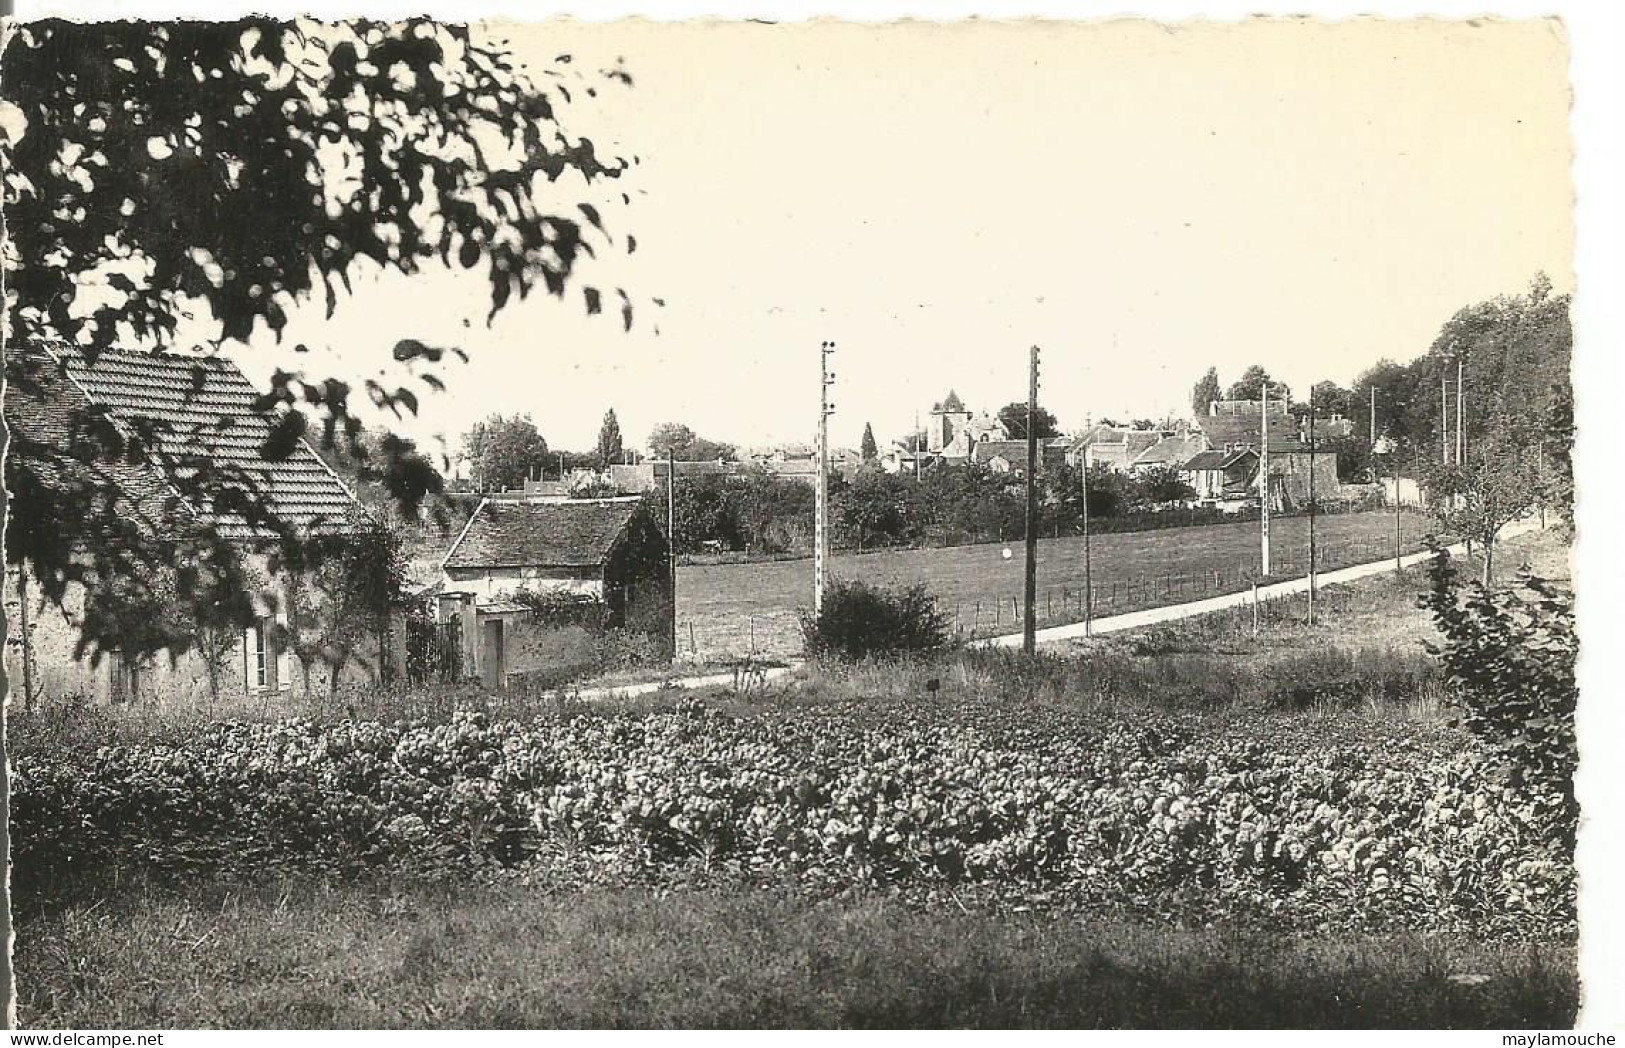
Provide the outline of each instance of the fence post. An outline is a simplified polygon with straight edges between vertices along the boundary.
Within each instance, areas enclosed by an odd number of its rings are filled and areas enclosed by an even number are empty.
[[[688,624],[691,643],[691,654],[697,654],[697,643],[695,637],[695,633],[693,621],[691,619]]]
[[[1012,623],[1020,621],[1020,615],[1019,606],[1016,598],[1013,596],[1010,598],[1012,607]]]
[[[1252,584],[1251,590],[1252,594],[1252,633],[1255,638],[1259,635],[1259,621],[1260,617],[1258,585],[1255,580]]]

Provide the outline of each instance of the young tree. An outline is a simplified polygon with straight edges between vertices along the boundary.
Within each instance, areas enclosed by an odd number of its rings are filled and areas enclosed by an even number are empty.
[[[1188,501],[1195,498],[1196,492],[1175,468],[1166,466],[1156,466],[1133,478],[1138,500],[1141,504],[1156,507]]]
[[[863,461],[872,463],[878,456],[878,448],[871,425],[866,422],[860,445],[860,454]]]
[[[1509,426],[1480,436],[1475,452],[1464,464],[1438,468],[1433,475],[1433,512],[1442,525],[1481,547],[1483,557],[1482,580],[1487,587],[1491,582],[1495,540],[1506,525],[1527,515],[1540,499],[1540,477],[1534,444]]]
[[[621,430],[614,409],[612,408],[607,411],[600,428],[597,444],[597,453],[600,464],[605,467],[622,459],[624,451]]]
[[[1193,415],[1199,418],[1209,414],[1211,402],[1223,399],[1223,392],[1219,379],[1217,369],[1210,367],[1206,373],[1192,389],[1191,402]]]
[[[203,662],[211,700],[219,702],[221,679],[228,668],[227,661],[246,629],[257,620],[253,595],[264,591],[268,582],[234,550],[205,540],[185,548],[182,557],[176,564],[177,592],[186,595],[185,615],[193,624],[191,647]]]
[[[109,346],[162,347],[187,315],[217,323],[216,349],[265,330],[280,336],[294,310],[323,300],[330,316],[357,271],[413,274],[452,266],[481,272],[490,283],[490,317],[539,288],[559,297],[579,283],[578,263],[589,252],[615,246],[597,201],[637,160],[606,155],[564,126],[556,107],[576,82],[632,82],[618,66],[599,75],[575,73],[566,54],[534,80],[485,30],[419,18],[327,24],[256,17],[233,22],[10,22],[0,32],[7,96],[0,104],[7,326],[12,347],[51,339],[93,357]],[[6,465],[14,519],[76,524],[12,548],[48,598],[61,603],[69,585],[82,584],[110,611],[117,590],[139,605],[155,599],[207,600],[207,594],[160,594],[161,567],[177,562],[177,542],[131,524],[117,496],[121,463],[161,452],[164,423],[111,435],[92,409],[76,409],[66,446],[59,431],[11,418]],[[284,459],[307,432],[326,446],[358,435],[347,383],[317,375],[279,370],[257,408],[272,435],[258,447],[264,461]],[[247,516],[285,550],[300,537],[255,491],[256,465],[208,464],[172,475],[178,499]],[[372,404],[397,413],[417,410],[416,382],[438,389],[434,366],[452,351],[403,338],[393,350],[402,385],[387,377],[365,383]],[[410,454],[408,444],[383,442],[391,495],[414,509],[437,475],[394,457]],[[89,629],[90,649],[124,645],[129,637]],[[585,312],[601,313],[604,290],[580,288]],[[632,323],[632,299],[617,288],[622,323]],[[23,355],[7,347],[8,382]]]
[[[525,480],[547,467],[549,452],[547,444],[528,414],[508,416],[494,414],[477,423],[463,438],[464,452],[473,466],[479,489],[488,491],[522,487]]]
[[[328,666],[330,695],[337,693],[344,669],[356,659],[358,650],[375,646],[377,661],[375,668],[380,683],[390,679],[389,637],[392,615],[406,606],[407,566],[403,539],[398,529],[382,519],[367,513],[352,516],[350,532],[313,543],[307,563],[312,586],[299,585],[290,620],[290,645],[307,667],[318,658]]]
[[[1009,403],[997,412],[997,416],[1013,440],[1025,440],[1027,435],[1028,405],[1023,401]],[[1042,440],[1061,435],[1055,416],[1040,405],[1034,412],[1033,417],[1038,439]]]

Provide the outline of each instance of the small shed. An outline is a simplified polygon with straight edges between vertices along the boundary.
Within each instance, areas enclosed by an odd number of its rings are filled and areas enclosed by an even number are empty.
[[[533,674],[564,676],[596,664],[595,647],[607,630],[640,634],[649,650],[666,659],[671,658],[674,616],[668,541],[640,498],[550,502],[482,501],[444,558],[436,602],[436,619],[460,621],[463,664],[492,689],[502,689],[515,676]],[[573,607],[584,614],[565,615]]]
[[[1249,486],[1258,468],[1259,456],[1253,449],[1244,447],[1230,450],[1207,450],[1199,453],[1184,463],[1180,469],[1196,492],[1198,502],[1205,505],[1233,503],[1225,508],[1237,508],[1250,494]]]

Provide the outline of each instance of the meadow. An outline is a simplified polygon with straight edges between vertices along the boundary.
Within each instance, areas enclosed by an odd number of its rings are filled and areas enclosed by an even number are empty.
[[[1097,535],[1091,538],[1090,570],[1096,616],[1186,601],[1245,588],[1259,570],[1259,523],[1253,521]],[[798,655],[803,645],[796,612],[811,605],[812,561],[800,560],[679,566],[678,573],[678,648],[681,656],[703,662],[754,655],[776,658]],[[830,577],[893,584],[924,583],[937,597],[945,616],[966,636],[1019,631],[1016,608],[1023,590],[1023,548],[1019,535],[1006,543],[841,554],[830,557]],[[1081,621],[1085,575],[1083,538],[1075,536],[1041,539],[1038,548],[1038,616],[1041,626]],[[1316,521],[1318,562],[1324,570],[1392,555],[1396,523],[1392,513],[1370,511],[1321,515]],[[1308,565],[1308,518],[1296,515],[1272,521],[1272,579],[1302,574]],[[1406,552],[1417,550],[1434,525],[1428,516],[1407,512],[1401,520],[1401,542]]]

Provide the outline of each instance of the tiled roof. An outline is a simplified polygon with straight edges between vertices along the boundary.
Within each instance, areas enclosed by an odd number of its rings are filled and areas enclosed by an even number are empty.
[[[972,454],[973,462],[986,463],[998,456],[1013,464],[1025,465],[1027,444],[1025,440],[987,440],[977,442],[974,446]]]
[[[588,567],[602,565],[640,507],[639,500],[621,500],[530,503],[482,502],[443,560],[444,568],[538,567]]]
[[[1229,458],[1228,454],[1221,450],[1209,450],[1197,454],[1182,465],[1182,469],[1193,471],[1206,470],[1215,470],[1224,468]]]
[[[1220,470],[1227,469],[1246,458],[1257,458],[1257,453],[1249,448],[1226,450],[1221,448],[1203,451],[1187,461],[1181,468],[1187,470]]]
[[[148,468],[169,487],[187,477],[186,459],[201,460],[228,471],[221,479],[224,485],[236,476],[247,494],[284,522],[307,532],[343,530],[350,511],[360,503],[303,439],[298,440],[286,460],[268,461],[260,453],[272,430],[273,417],[254,408],[260,394],[231,362],[222,358],[108,350],[100,354],[94,364],[66,345],[34,349],[48,383],[63,395],[55,410],[67,414],[87,403],[104,406],[115,423],[127,434],[153,432],[157,453]],[[228,538],[253,538],[261,530],[234,513],[215,511],[211,506],[192,504],[190,509]]]
[[[1213,447],[1246,446],[1258,447],[1261,437],[1261,420],[1256,413],[1250,416],[1209,416],[1198,419],[1199,426]],[[1299,441],[1295,422],[1288,416],[1271,415],[1269,445],[1271,452],[1290,452],[1307,448]]]
[[[55,360],[37,349],[12,350],[7,358],[4,415],[12,438],[5,462],[7,488],[15,495],[30,481],[67,504],[83,503],[84,526],[94,526],[103,511],[146,531],[165,528],[176,517],[192,518],[158,470],[148,462],[132,462],[103,453],[90,427],[92,420],[82,395],[62,380]],[[14,502],[14,512],[27,512],[26,507]]]
[[[1187,461],[1205,448],[1205,441],[1200,435],[1182,436],[1176,435],[1161,439],[1134,458],[1130,464],[1135,466],[1168,465],[1179,465]]]

